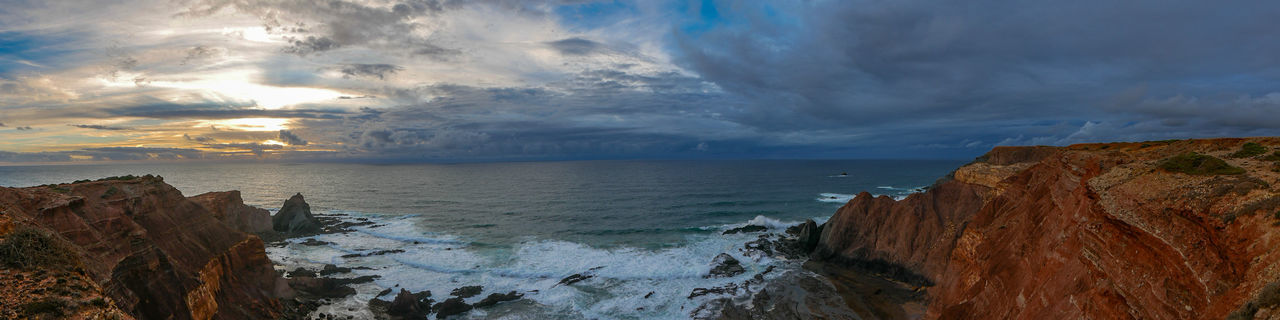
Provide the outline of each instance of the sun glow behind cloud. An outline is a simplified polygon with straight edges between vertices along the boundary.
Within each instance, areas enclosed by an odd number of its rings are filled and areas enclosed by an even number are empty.
[[[192,128],[214,128],[217,130],[227,130],[225,129],[244,131],[259,131],[259,132],[284,130],[288,129],[289,119],[273,118],[236,118],[238,119],[216,120],[201,121]]]
[[[191,80],[156,80],[148,84],[156,87],[189,90],[198,92],[200,97],[209,101],[224,101],[236,103],[252,103],[259,107],[271,110],[307,103],[334,101],[344,94],[335,90],[306,87],[284,87],[259,84],[255,82],[257,71],[237,71],[205,75],[201,79]]]

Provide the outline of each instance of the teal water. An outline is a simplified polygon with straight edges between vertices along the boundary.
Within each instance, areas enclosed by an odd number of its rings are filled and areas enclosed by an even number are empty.
[[[932,183],[963,163],[958,161],[828,160],[760,160],[756,161],[604,161],[388,165],[337,164],[185,163],[73,166],[0,166],[0,186],[27,186],[130,174],[157,174],[189,196],[211,191],[240,190],[247,203],[275,211],[293,193],[303,193],[315,212],[353,220],[361,217],[378,223],[353,233],[317,236],[335,245],[314,247],[291,244],[267,249],[274,260],[288,267],[317,267],[326,263],[371,268],[354,273],[380,275],[379,281],[357,287],[359,294],[321,311],[368,318],[363,303],[386,287],[433,291],[438,298],[460,285],[485,285],[485,292],[525,291],[526,300],[468,314],[472,318],[593,318],[622,319],[683,318],[702,301],[685,298],[692,288],[714,286],[743,279],[704,279],[711,258],[722,251],[738,257],[751,272],[771,266],[789,267],[795,263],[745,254],[737,250],[755,234],[721,235],[723,229],[750,223],[771,226],[771,233],[810,217],[822,221],[858,191],[902,197]],[[574,286],[555,285],[564,276],[587,272],[597,276]],[[403,253],[354,258],[341,255],[399,248]],[[652,290],[655,296],[641,298]]]

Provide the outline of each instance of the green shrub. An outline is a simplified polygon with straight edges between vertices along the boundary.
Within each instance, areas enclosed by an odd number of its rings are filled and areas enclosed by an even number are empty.
[[[22,227],[5,236],[4,240],[0,242],[0,263],[10,268],[52,270],[58,270],[72,268],[78,265],[77,258],[71,249],[58,239],[43,232],[29,227]]]
[[[1229,175],[1242,174],[1246,172],[1243,168],[1235,167],[1228,164],[1223,160],[1212,156],[1189,152],[1172,157],[1163,161],[1159,164],[1159,168],[1169,171],[1174,172],[1197,175]]]
[[[1266,156],[1262,158],[1262,160],[1267,161],[1280,161],[1280,151],[1276,151],[1271,154]]]
[[[1263,154],[1267,151],[1267,148],[1261,145],[1256,143],[1251,142],[1249,143],[1245,143],[1241,148],[1241,150],[1231,154],[1230,157],[1235,158],[1240,158],[1251,157]]]

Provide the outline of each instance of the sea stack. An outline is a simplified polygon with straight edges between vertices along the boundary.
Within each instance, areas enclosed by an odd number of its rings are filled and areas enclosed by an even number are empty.
[[[309,205],[305,201],[302,195],[299,192],[287,200],[277,214],[272,217],[272,222],[273,230],[294,236],[298,236],[314,234],[321,232],[323,225],[312,215]]]

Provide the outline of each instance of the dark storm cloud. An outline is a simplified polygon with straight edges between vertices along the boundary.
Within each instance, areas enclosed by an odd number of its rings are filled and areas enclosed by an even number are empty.
[[[308,144],[308,141],[302,139],[292,132],[288,130],[280,130],[278,136],[279,140],[283,142],[288,145],[304,146]]]
[[[62,162],[71,160],[71,156],[68,154],[60,152],[16,152],[0,151],[0,162]]]
[[[77,124],[73,125],[69,124],[68,126],[71,126],[86,129],[102,130],[111,131],[116,131],[131,130],[131,128],[123,127],[119,127],[100,125]]]
[[[1280,34],[1273,31],[1280,16],[1280,3],[1268,2],[1234,5],[1189,1],[1083,1],[1061,2],[991,1],[944,3],[933,1],[843,1],[767,6],[752,1],[716,2],[722,21],[712,21],[714,28],[681,30],[676,38],[681,63],[724,89],[757,102],[736,121],[773,132],[845,128],[851,133],[926,123],[938,128],[954,128],[957,144],[963,136],[987,139],[1025,134],[1039,121],[1109,123],[1118,129],[1101,139],[1128,139],[1144,135],[1137,130],[1130,135],[1121,123],[1181,119],[1185,125],[1167,135],[1254,132],[1259,128],[1276,135],[1274,120],[1253,120],[1258,115],[1280,111],[1273,103],[1255,101],[1270,94],[1280,73]],[[1045,135],[1062,140],[1085,128],[1080,125]],[[1116,97],[1136,87],[1146,87],[1140,96],[1119,102]],[[1252,96],[1206,103],[1204,96]],[[927,143],[937,137],[915,141],[895,139],[897,143]],[[1219,125],[1238,125],[1237,130],[1220,130]]]
[[[588,70],[546,87],[504,87],[492,88],[457,85],[438,85],[404,89],[388,89],[383,95],[406,103],[400,106],[382,109],[364,109],[362,115],[348,117],[342,126],[353,128],[342,140],[353,154],[373,154],[396,158],[475,159],[658,156],[677,156],[705,151],[708,143],[724,150],[740,151],[747,143],[743,137],[750,134],[732,123],[718,119],[718,115],[708,108],[733,107],[737,102],[707,91],[710,85],[695,78],[674,73],[664,73],[644,75],[610,70]],[[425,103],[420,102],[427,96],[435,98]]]
[[[556,41],[548,42],[548,45],[565,55],[587,55],[593,53],[603,47],[600,43],[585,39],[579,38],[570,38]]]
[[[381,80],[398,72],[404,70],[404,68],[400,66],[388,64],[347,64],[339,66],[339,71],[343,74],[344,78],[361,77],[375,77]]]

